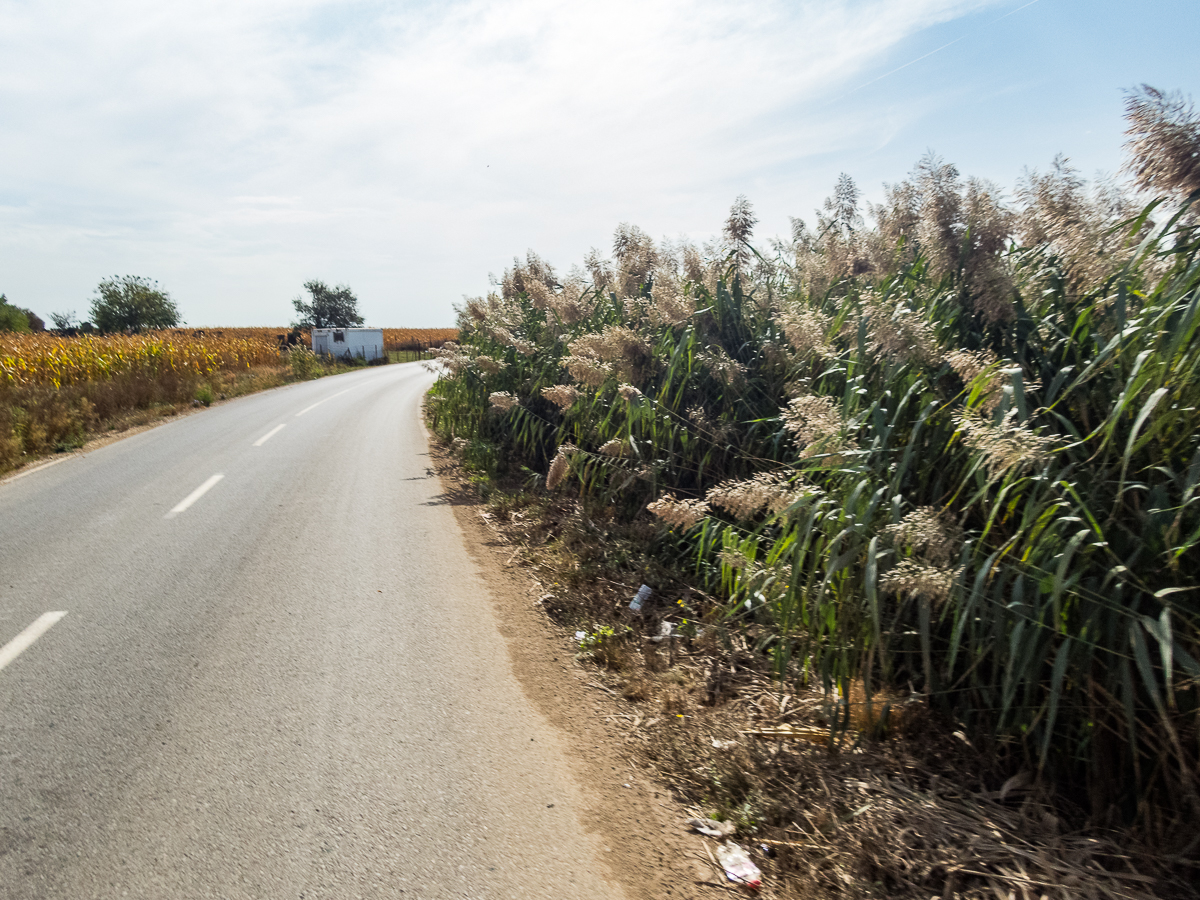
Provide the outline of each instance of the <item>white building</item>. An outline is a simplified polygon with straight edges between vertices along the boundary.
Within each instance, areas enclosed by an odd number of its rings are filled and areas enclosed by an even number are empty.
[[[369,360],[385,357],[382,328],[352,327],[348,328],[312,328],[312,349],[314,353],[331,355],[338,358],[363,358]]]

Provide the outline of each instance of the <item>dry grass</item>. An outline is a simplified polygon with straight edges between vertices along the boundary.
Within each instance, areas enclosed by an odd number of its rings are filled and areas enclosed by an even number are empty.
[[[447,341],[458,340],[458,328],[382,328],[384,343],[389,350],[426,349],[439,346]],[[245,339],[260,339],[274,344],[291,330],[288,326],[271,327],[219,328],[191,329],[172,329],[171,334],[211,337],[223,337]],[[310,330],[306,328],[301,330],[306,345],[311,346]]]
[[[146,373],[128,374],[110,379],[67,384],[57,388],[42,384],[18,386],[0,383],[0,472],[11,470],[45,454],[79,448],[92,436],[123,431],[171,416],[201,401],[196,398],[199,393],[211,402],[283,385],[293,379],[289,368],[277,365],[238,370],[213,372],[203,379],[169,371],[156,378]]]
[[[821,739],[829,734],[821,719],[822,698],[798,699],[777,693],[765,682],[745,685],[737,697],[716,710],[693,704],[684,718],[667,715],[660,726],[645,728],[644,751],[681,796],[706,814],[738,823],[738,841],[749,847],[766,876],[769,895],[774,897],[1033,898],[1134,898],[1194,895],[1184,880],[1142,850],[1123,845],[1114,834],[1073,833],[1026,782],[991,776],[974,750],[927,721],[921,733],[831,751]],[[779,712],[789,699],[793,714]],[[792,735],[779,738],[771,730]]]

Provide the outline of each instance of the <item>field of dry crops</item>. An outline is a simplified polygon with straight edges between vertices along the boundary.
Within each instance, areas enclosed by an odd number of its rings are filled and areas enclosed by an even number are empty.
[[[48,385],[55,388],[90,381],[103,381],[134,373],[153,375],[167,372],[205,377],[215,372],[283,364],[274,334],[267,335],[268,329],[230,329],[225,333],[194,334],[178,331],[129,336],[123,335],[62,337],[46,334],[0,334],[0,381],[12,385]]]
[[[439,346],[447,341],[457,340],[458,330],[454,328],[383,328],[385,347],[390,350],[421,350]],[[271,327],[219,328],[195,329],[174,329],[169,332],[172,336],[184,336],[210,339],[259,339],[274,343],[291,330],[287,326]],[[311,345],[309,329],[303,329],[302,334],[306,344]]]
[[[279,339],[289,331],[281,326],[213,329],[174,329],[138,335],[122,335],[63,337],[50,334],[0,334],[0,383],[15,385],[48,385],[56,387],[90,381],[105,381],[120,375],[142,372],[152,375],[166,371],[203,377],[219,371],[243,370],[263,366],[279,366],[286,361],[280,356]],[[390,349],[426,349],[457,338],[457,329],[415,329],[383,328],[385,345]],[[305,331],[305,344],[310,341]]]
[[[178,329],[135,335],[74,335],[0,333],[0,472],[45,452],[81,446],[89,433],[129,425],[131,417],[170,415],[186,404],[255,391],[337,369],[312,361],[311,354],[289,357],[280,341],[291,330],[284,327]],[[456,329],[383,329],[388,350],[424,350],[456,338]],[[310,345],[309,334],[303,333],[302,344]]]
[[[457,340],[459,330],[452,328],[428,329],[408,329],[384,328],[384,345],[390,350],[413,349],[426,349],[439,346],[445,342]]]

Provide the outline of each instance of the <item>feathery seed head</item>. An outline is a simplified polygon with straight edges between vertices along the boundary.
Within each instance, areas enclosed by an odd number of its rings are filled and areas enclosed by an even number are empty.
[[[706,279],[706,267],[699,250],[695,246],[688,244],[683,251],[683,269],[684,275],[687,280],[696,284],[704,284]]]
[[[988,413],[994,411],[1003,397],[1003,379],[998,371],[999,358],[990,350],[979,351],[955,350],[946,354],[944,359],[955,372],[968,390],[978,388],[981,396],[980,408]],[[989,376],[976,383],[986,372]]]
[[[814,487],[789,481],[788,473],[774,472],[764,472],[746,480],[728,480],[707,491],[706,500],[711,505],[725,510],[741,521],[752,519],[766,509],[777,516],[803,495],[814,492]]]
[[[747,558],[744,554],[732,549],[724,549],[719,553],[719,558],[723,565],[735,570],[741,570],[746,568],[749,562]]]
[[[598,451],[600,454],[611,457],[622,457],[626,455],[627,449],[624,441],[617,439],[612,439],[601,445]]]
[[[585,265],[596,289],[603,290],[609,287],[613,284],[614,277],[612,267],[600,254],[594,247],[589,252],[585,258]]]
[[[955,418],[956,425],[966,444],[979,451],[983,455],[990,479],[999,479],[1011,471],[1019,473],[1027,471],[1048,459],[1057,442],[1052,438],[1038,434],[1016,420],[1017,411],[1013,409],[1006,414],[1000,424],[993,424],[967,410],[961,410]]]
[[[932,326],[920,313],[910,308],[900,299],[889,305],[876,295],[869,295],[866,311],[869,320],[869,350],[893,358],[924,363],[936,357],[937,341]]]
[[[705,518],[708,511],[708,504],[702,500],[680,500],[669,493],[648,505],[647,509],[658,518],[675,528],[689,529]]]
[[[621,223],[614,234],[613,247],[613,255],[617,263],[616,284],[623,296],[632,297],[639,295],[644,285],[651,281],[651,275],[660,262],[661,256],[650,236],[639,228],[627,223]]]
[[[615,373],[626,381],[639,380],[653,360],[650,346],[636,332],[625,326],[609,325],[602,332],[584,335],[568,344],[573,358],[591,360],[596,368],[603,368],[606,373]],[[575,379],[591,384],[576,374],[571,370]]]
[[[555,385],[555,386],[543,388],[541,391],[542,396],[560,408],[564,410],[570,407],[582,395],[577,389],[569,385]]]
[[[546,490],[554,490],[565,478],[569,469],[569,457],[578,449],[574,444],[561,444],[550,465],[546,479]]]
[[[506,412],[511,410],[514,406],[518,405],[519,400],[516,396],[508,392],[492,392],[489,396],[489,400],[493,408]]]
[[[819,359],[833,356],[833,351],[825,339],[832,325],[832,318],[818,310],[792,307],[784,310],[778,315],[778,321],[788,341],[801,357],[815,356]]]
[[[787,407],[781,411],[784,426],[802,446],[800,457],[805,458],[823,454],[835,454],[839,451],[855,447],[856,443],[844,434],[845,424],[834,400],[826,396],[807,394],[790,401]]]
[[[592,305],[584,300],[585,293],[583,284],[573,279],[567,282],[559,294],[551,296],[548,301],[549,308],[558,315],[559,319],[566,325],[574,325],[588,317],[592,311]]]
[[[525,286],[525,291],[534,307],[541,310],[545,309],[550,305],[553,295],[549,288],[542,281],[529,281]]]
[[[1183,198],[1200,189],[1200,118],[1191,102],[1177,92],[1165,93],[1148,85],[1143,85],[1126,97],[1126,116],[1129,126],[1126,133],[1131,137],[1126,146],[1130,154],[1126,169],[1132,172],[1142,188],[1158,195],[1174,193]]]
[[[672,280],[660,279],[655,281],[651,291],[652,303],[648,310],[649,318],[654,324],[676,326],[683,324],[691,318],[695,311],[695,300],[683,292],[678,284]]]
[[[880,583],[884,590],[896,593],[914,593],[925,597],[935,603],[941,603],[948,598],[952,589],[956,573],[953,569],[925,564],[913,559],[907,559],[900,562],[880,578]]]
[[[483,355],[479,355],[474,358],[474,364],[477,370],[488,376],[493,376],[497,374],[505,368],[506,364],[489,356]]]
[[[928,564],[941,567],[948,566],[957,554],[962,542],[963,533],[961,527],[944,513],[931,506],[915,508],[898,523],[888,526],[884,531],[898,547],[906,547]]]
[[[736,386],[742,383],[745,373],[745,368],[742,364],[735,360],[719,345],[711,344],[704,350],[696,353],[696,360],[715,377],[727,386]]]
[[[575,355],[569,355],[563,361],[563,365],[571,376],[577,383],[593,388],[599,388],[613,374],[611,366],[599,362],[592,357]]]

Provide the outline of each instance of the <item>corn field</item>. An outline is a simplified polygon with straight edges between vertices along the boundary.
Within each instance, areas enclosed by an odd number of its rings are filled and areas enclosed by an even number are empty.
[[[48,334],[0,334],[0,472],[39,454],[82,446],[88,434],[130,411],[169,408],[204,396],[209,403],[217,393],[262,377],[262,372],[282,373],[289,362],[274,334],[265,334],[269,329],[228,329],[229,333],[162,331],[147,334],[67,337]]]
[[[0,380],[12,386],[43,385],[58,387],[90,381],[103,381],[122,376],[143,373],[153,376],[166,372],[206,376],[217,371],[283,364],[276,340],[265,335],[239,336],[192,335],[177,331],[133,336],[122,335],[63,337],[46,334],[0,334]]]
[[[657,243],[632,225],[617,229],[611,259],[594,252],[567,278],[532,253],[506,273],[500,291],[468,302],[460,314],[460,344],[447,344],[429,411],[439,433],[463,442],[469,463],[617,510],[627,520],[652,514],[663,524],[651,552],[718,601],[706,614],[710,626],[757,625],[757,650],[772,659],[779,678],[823,686],[838,705],[834,725],[849,723],[851,686],[862,683],[868,705],[887,692],[917,695],[1017,768],[1033,772],[1098,824],[1134,825],[1175,852],[1193,854],[1200,836],[1176,825],[1200,818],[1200,296],[1200,120],[1179,99],[1145,88],[1127,103],[1133,185],[1087,184],[1063,161],[1025,178],[1012,205],[995,188],[930,155],[863,215],[856,185],[844,175],[811,228],[795,219],[789,238],[755,246],[753,208],[739,197],[719,238],[706,246]]]
[[[383,332],[384,346],[388,351],[410,351],[423,352],[440,345],[447,341],[453,341],[457,339],[458,335],[457,329],[450,328],[434,329],[404,329],[384,328]]]

